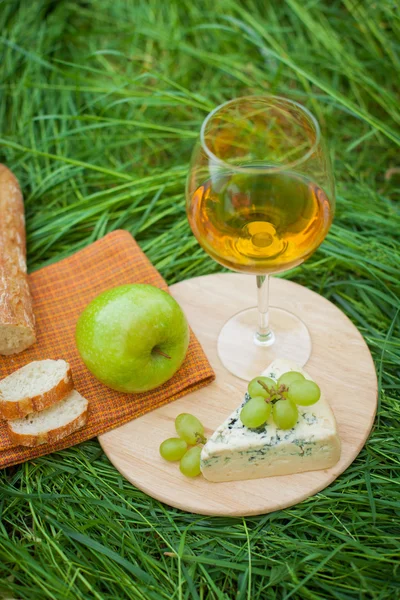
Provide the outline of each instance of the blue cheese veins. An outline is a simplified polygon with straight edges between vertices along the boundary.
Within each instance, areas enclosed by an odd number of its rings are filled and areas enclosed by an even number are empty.
[[[240,419],[240,413],[243,406],[249,399],[247,392],[242,403],[215,432],[203,448],[201,455],[201,469],[204,477],[209,481],[218,482],[253,479],[330,468],[340,459],[340,441],[337,431],[336,422],[330,406],[322,393],[320,400],[312,406],[299,407],[299,418],[295,426],[288,431],[277,428],[271,416],[265,425],[256,429],[250,429],[244,426]],[[297,371],[302,373],[304,377],[311,380],[310,376],[296,364],[290,361],[277,359],[262,374],[276,381],[284,372]]]

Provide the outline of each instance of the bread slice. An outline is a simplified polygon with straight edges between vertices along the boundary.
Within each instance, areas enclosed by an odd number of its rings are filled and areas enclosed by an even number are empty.
[[[7,425],[10,438],[15,445],[20,445],[34,447],[46,443],[53,443],[58,441],[84,426],[87,420],[88,401],[74,389],[70,394],[60,401],[46,409],[40,412],[35,412],[20,419],[8,421]]]
[[[8,168],[0,164],[0,354],[9,355],[21,352],[36,341],[35,322],[27,274],[24,205],[21,191],[16,178]]]
[[[63,360],[44,360],[31,362],[0,381],[0,417],[6,419],[16,419],[21,418],[30,413],[43,410],[65,397],[73,388],[73,382],[71,370],[69,364]]]

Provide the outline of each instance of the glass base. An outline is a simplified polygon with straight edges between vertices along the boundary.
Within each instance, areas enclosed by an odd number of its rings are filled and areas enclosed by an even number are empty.
[[[244,380],[249,381],[264,371],[272,361],[278,358],[283,358],[295,361],[300,366],[304,366],[310,356],[312,347],[311,338],[307,328],[303,321],[290,312],[279,308],[270,307],[269,312],[270,325],[273,336],[263,341],[257,338],[256,331],[258,319],[258,308],[247,309],[238,313],[226,322],[221,331],[218,338],[218,355],[224,366],[234,375]]]

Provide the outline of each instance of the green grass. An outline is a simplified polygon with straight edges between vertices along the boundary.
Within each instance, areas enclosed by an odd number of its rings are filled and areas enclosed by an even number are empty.
[[[249,93],[290,94],[315,112],[323,127],[334,159],[338,198],[337,216],[325,243],[307,263],[286,275],[329,298],[353,320],[369,345],[376,364],[380,389],[379,412],[372,434],[358,458],[329,488],[296,506],[270,515],[244,519],[208,518],[178,512],[150,498],[127,483],[109,463],[96,441],[0,472],[0,585],[5,597],[34,600],[50,599],[289,600],[395,600],[400,598],[400,557],[399,242],[400,218],[396,207],[400,186],[400,17],[396,0],[281,0],[189,0],[0,1],[0,159],[15,171],[23,187],[26,205],[30,270],[65,256],[118,227],[128,229],[169,283],[220,269],[198,246],[189,229],[185,215],[183,192],[189,154],[203,119],[209,110],[226,99]]]

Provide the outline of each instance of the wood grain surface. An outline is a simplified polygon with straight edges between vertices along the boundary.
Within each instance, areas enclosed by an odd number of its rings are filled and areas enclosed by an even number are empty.
[[[189,412],[198,416],[205,426],[208,437],[239,404],[247,387],[245,382],[232,375],[222,366],[217,355],[217,339],[219,331],[228,318],[237,312],[255,304],[255,292],[254,277],[229,273],[205,276],[187,280],[172,286],[170,291],[183,308],[216,373],[216,381],[211,385],[102,435],[99,440],[106,455],[126,479],[149,495],[167,504],[190,512],[208,515],[243,516],[267,513],[293,505],[322,490],[338,477],[354,460],[362,448],[372,427],[377,407],[377,380],[374,366],[369,350],[358,330],[344,314],[330,302],[317,294],[293,282],[276,278],[271,279],[271,304],[294,312],[307,324],[312,340],[312,354],[304,368],[319,384],[334,411],[342,444],[341,460],[332,469],[247,481],[220,483],[210,483],[200,476],[194,479],[185,478],[180,472],[177,463],[168,463],[159,456],[158,448],[163,439],[175,436],[174,419],[180,412]]]

